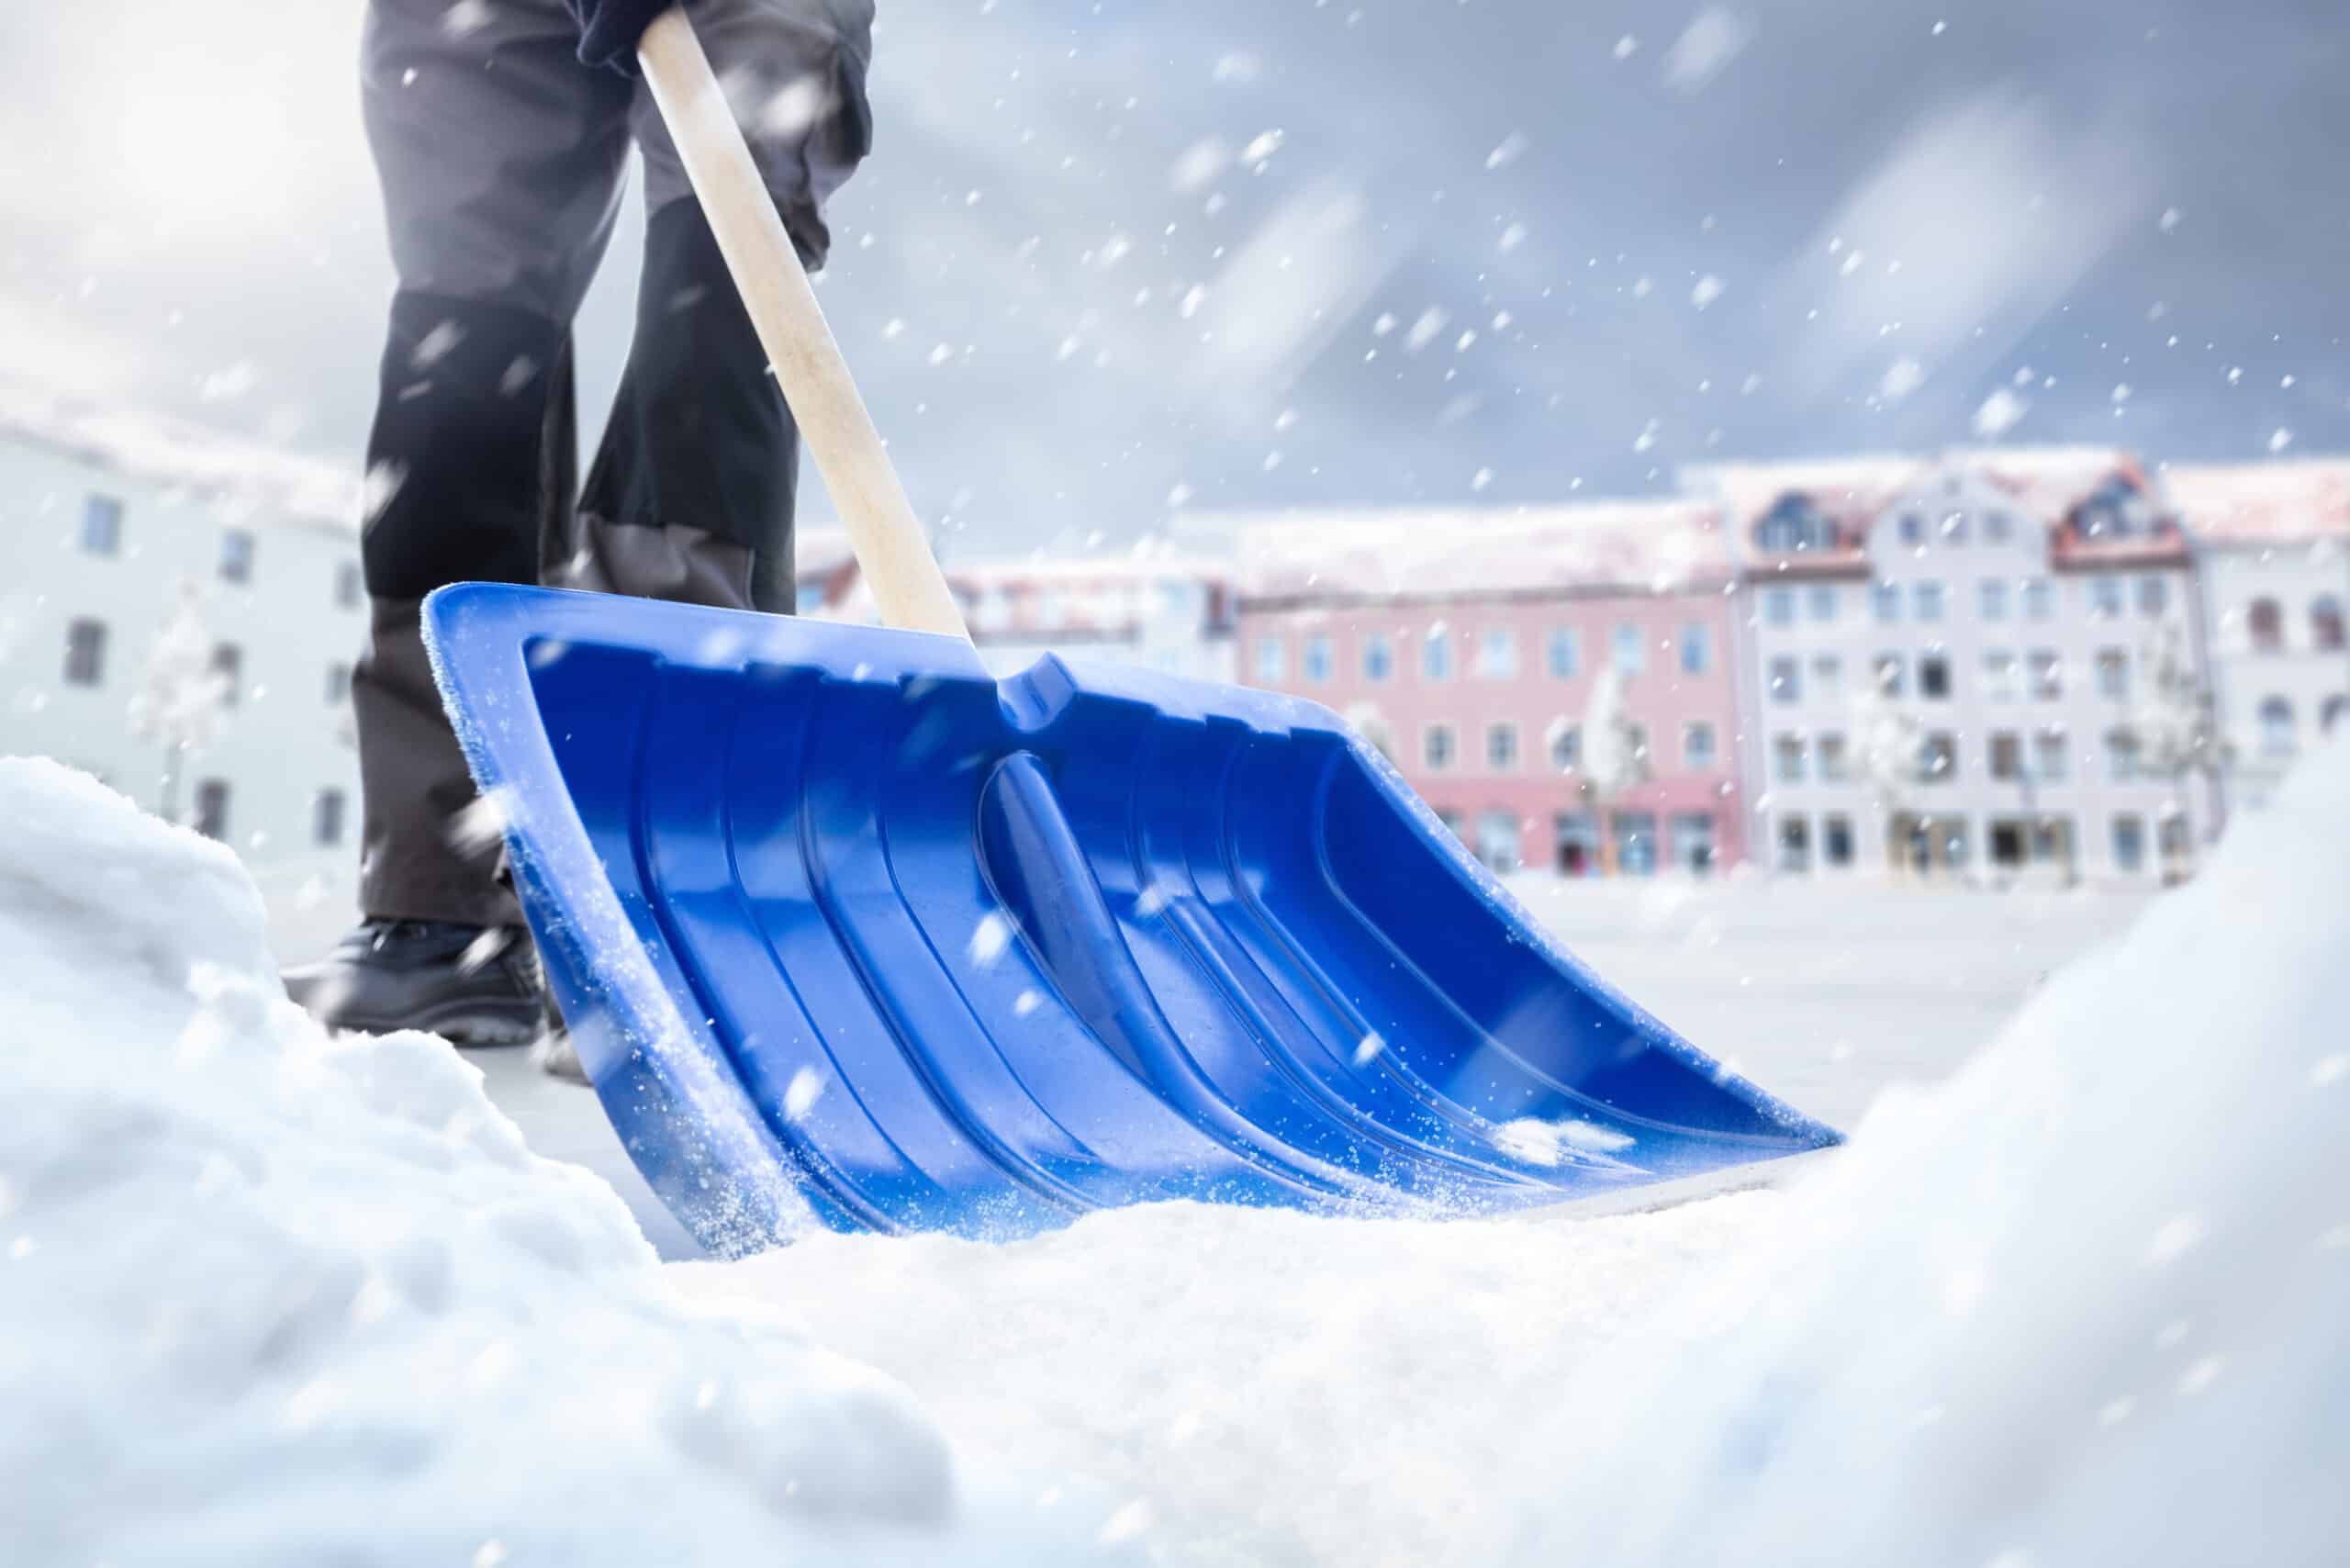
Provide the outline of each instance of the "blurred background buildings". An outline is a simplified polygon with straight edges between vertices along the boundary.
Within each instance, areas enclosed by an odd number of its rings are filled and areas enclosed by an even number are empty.
[[[1673,497],[1514,508],[1203,514],[1127,550],[948,566],[984,656],[1002,674],[1049,653],[1291,691],[1341,711],[1489,866],[1578,877],[1765,871],[1949,883],[2152,884],[2188,876],[2232,812],[2257,811],[2297,756],[2339,727],[2350,704],[2350,459],[2160,466],[2120,448],[1986,446],[1926,454],[1688,466]],[[354,853],[357,806],[347,688],[365,624],[354,526],[364,498],[341,471],[177,424],[11,393],[0,409],[0,750],[52,754],[266,865],[308,863],[328,877]],[[811,525],[799,542],[801,612],[867,620],[872,611],[840,531]]]

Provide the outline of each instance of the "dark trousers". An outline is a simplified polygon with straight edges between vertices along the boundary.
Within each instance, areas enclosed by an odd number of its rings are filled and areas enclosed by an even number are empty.
[[[673,149],[642,84],[576,62],[576,31],[560,0],[517,0],[453,11],[444,0],[371,0],[363,62],[364,105],[398,277],[369,446],[363,556],[371,602],[370,636],[352,681],[364,809],[360,902],[366,915],[490,924],[520,921],[512,894],[496,880],[496,838],[457,827],[476,791],[437,694],[419,633],[421,599],[455,580],[530,582],[783,612],[793,610],[791,549],[797,435]],[[821,207],[870,146],[864,79],[871,0],[699,0],[692,14],[803,260],[817,266],[829,244]],[[608,244],[631,145],[643,152],[648,223],[633,340],[609,423],[583,486],[577,484],[569,326]]]

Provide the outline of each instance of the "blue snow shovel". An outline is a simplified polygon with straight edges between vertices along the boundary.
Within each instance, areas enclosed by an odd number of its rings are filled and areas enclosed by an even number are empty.
[[[1323,707],[1278,695],[1047,658],[999,681],[979,662],[688,24],[672,9],[643,38],[641,60],[804,435],[843,513],[889,630],[489,583],[452,586],[428,600],[425,626],[445,699],[479,786],[501,803],[516,885],[583,1062],[632,1158],[707,1249],[733,1256],[783,1240],[815,1220],[841,1229],[1020,1237],[1106,1206],[1175,1198],[1348,1212],[1494,1213],[1718,1170],[1832,1144],[1838,1136],[1719,1067],[1567,955],[1462,849],[1378,754]]]

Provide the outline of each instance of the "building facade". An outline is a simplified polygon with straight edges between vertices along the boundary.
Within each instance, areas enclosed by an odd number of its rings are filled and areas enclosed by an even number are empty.
[[[349,677],[366,628],[356,532],[356,483],[340,472],[169,426],[12,394],[0,398],[0,753],[48,755],[96,775],[143,806],[198,827],[255,860],[355,844],[358,828],[356,762],[348,722]],[[174,694],[198,690],[218,709],[196,726],[210,738],[175,756],[159,711]]]
[[[1568,875],[1713,872],[1745,858],[1745,816],[1735,763],[1738,668],[1732,641],[1732,575],[1713,507],[1677,500],[1601,504],[1505,513],[1341,514],[1251,523],[1237,533],[1241,594],[1237,642],[1244,681],[1312,699],[1345,714],[1487,865],[1500,870],[1545,866]]]
[[[2193,701],[2210,680],[2187,536],[2155,481],[2129,454],[2102,449],[2014,449],[1847,463],[1727,465],[1692,471],[1686,482],[1718,499],[1730,517],[1742,580],[1744,656],[1753,674],[1743,725],[1762,858],[1786,874],[2149,882],[2188,874],[2218,817],[2211,778],[2182,760],[2195,750]]]
[[[2173,465],[2165,481],[2194,542],[2204,620],[2209,629],[2221,726],[2228,751],[2229,810],[2260,810],[2299,756],[2341,730],[2350,711],[2350,638],[2345,638],[2345,613],[2350,613],[2350,462],[2324,459],[2250,465]]]

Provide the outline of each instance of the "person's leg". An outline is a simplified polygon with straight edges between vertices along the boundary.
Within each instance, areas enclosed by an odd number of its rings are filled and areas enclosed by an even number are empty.
[[[634,336],[609,425],[588,478],[566,548],[550,580],[575,587],[774,611],[793,610],[792,530],[797,460],[797,431],[648,91],[639,88],[632,120],[643,153],[648,227]],[[806,263],[820,266],[829,242],[821,207],[870,148],[870,124],[864,86],[872,15],[869,0],[699,0],[692,19],[752,142],[755,157]]]
[[[497,834],[464,831],[475,789],[435,690],[420,633],[420,600],[435,587],[463,579],[536,581],[550,512],[568,511],[573,438],[567,329],[611,230],[628,142],[629,83],[576,62],[576,30],[560,0],[503,0],[455,28],[444,0],[371,0],[363,54],[363,110],[379,175],[397,280],[369,447],[363,557],[371,602],[370,635],[352,683],[363,795],[362,929],[325,963],[287,974],[289,991],[331,1022],[355,1027],[436,1026],[456,1037],[527,1037],[536,1020],[532,961],[518,933],[519,909],[496,877]]]

